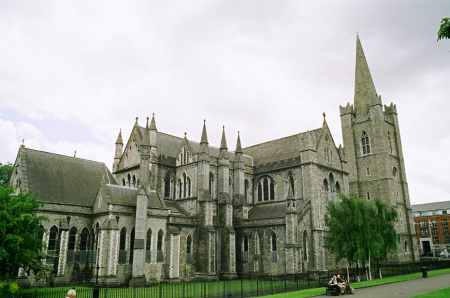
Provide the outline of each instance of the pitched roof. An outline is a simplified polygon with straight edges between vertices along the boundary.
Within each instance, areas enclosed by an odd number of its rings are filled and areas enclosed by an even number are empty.
[[[425,211],[444,210],[450,210],[450,201],[445,201],[441,202],[437,202],[421,204],[411,205],[412,211],[415,212]]]
[[[46,202],[84,206],[92,207],[100,187],[103,176],[106,182],[112,184],[117,184],[117,182],[105,164],[99,162],[78,158],[25,148],[20,148],[20,154],[24,156],[25,162],[26,174],[28,181],[28,190],[35,193],[39,193],[39,200]]]
[[[284,218],[286,215],[286,201],[279,201],[281,202],[276,202],[268,204],[264,204],[256,205],[249,211],[248,216],[248,220],[264,219],[279,218]],[[297,213],[300,213],[307,205],[309,201],[307,200],[298,200],[296,205]]]

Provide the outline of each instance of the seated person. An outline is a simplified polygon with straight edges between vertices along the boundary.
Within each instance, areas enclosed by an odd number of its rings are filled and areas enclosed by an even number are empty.
[[[344,275],[343,275],[342,279],[341,276],[338,274],[336,279],[339,286],[344,286],[345,288],[345,293],[349,294],[353,294],[354,289],[350,286],[350,284],[346,282]]]
[[[342,289],[341,286],[338,285],[337,279],[336,275],[335,277],[334,275],[328,284],[331,288],[335,288],[337,293],[342,293]],[[345,287],[344,288],[345,290]]]

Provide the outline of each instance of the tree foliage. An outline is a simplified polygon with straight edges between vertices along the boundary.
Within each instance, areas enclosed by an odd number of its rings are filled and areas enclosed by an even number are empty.
[[[398,216],[396,211],[385,204],[378,199],[375,200],[375,204],[358,198],[352,194],[348,197],[340,194],[341,202],[329,202],[327,208],[328,212],[326,223],[329,230],[325,238],[326,242],[326,248],[335,254],[337,262],[345,258],[349,262],[359,262],[363,264],[370,263],[370,257],[385,261],[389,252],[396,251],[399,239],[394,226],[395,220]]]
[[[12,173],[13,169],[13,165],[9,163],[8,163],[4,165],[1,162],[0,165],[0,185],[6,186],[8,183]]]
[[[438,35],[438,41],[442,39],[450,39],[450,18],[443,18],[441,21],[440,30],[439,28]]]
[[[45,245],[42,239],[45,230],[41,225],[42,222],[48,220],[45,216],[38,216],[37,211],[43,204],[37,201],[37,196],[31,193],[22,193],[14,194],[15,190],[13,186],[6,186],[0,185],[0,276],[1,280],[7,280],[17,275],[19,268],[23,268],[27,273],[34,272],[36,279],[46,279],[49,275],[52,269],[41,262],[47,257],[45,250]]]

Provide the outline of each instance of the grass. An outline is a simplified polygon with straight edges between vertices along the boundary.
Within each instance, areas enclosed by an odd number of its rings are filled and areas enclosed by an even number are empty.
[[[411,297],[422,298],[445,298],[450,297],[450,287],[448,288],[446,288],[430,292],[413,296]]]
[[[414,279],[422,278],[422,273],[415,273],[413,274],[391,277],[369,281],[365,281],[357,283],[352,283],[351,286],[356,289],[366,287],[396,282],[409,280]],[[315,296],[324,294],[325,290],[323,287],[311,289],[303,290],[293,292],[280,294],[269,296],[268,297],[276,298],[307,297]],[[444,274],[450,273],[450,268],[446,269],[438,270],[428,272],[428,277]],[[450,297],[448,296],[441,296],[444,297]]]

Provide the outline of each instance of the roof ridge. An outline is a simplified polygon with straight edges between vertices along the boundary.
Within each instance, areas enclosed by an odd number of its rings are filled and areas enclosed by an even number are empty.
[[[62,157],[69,158],[82,161],[86,161],[96,163],[103,165],[105,165],[107,168],[106,163],[89,159],[82,158],[70,156],[69,155],[65,155],[58,153],[54,153],[46,151],[34,149],[29,148],[25,148],[23,149],[33,151],[35,152],[44,153],[52,155],[57,155]]]

